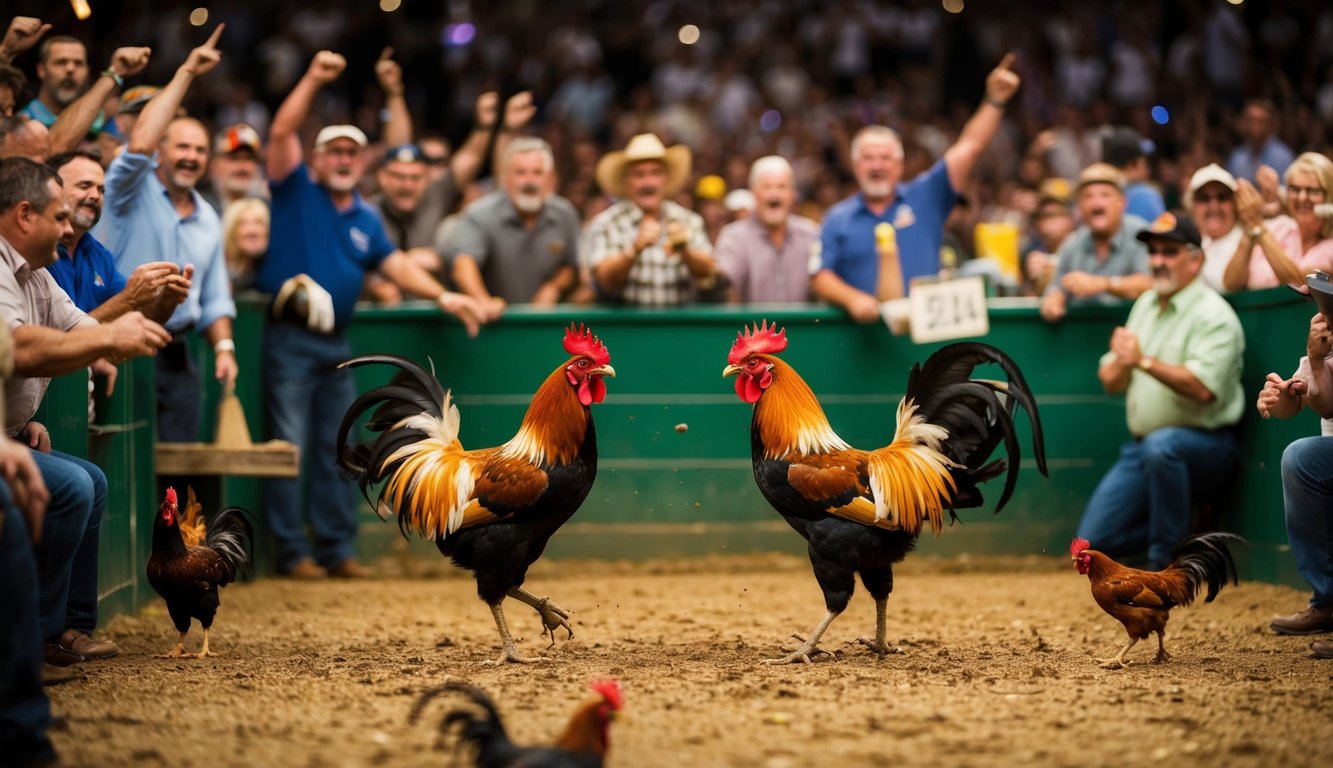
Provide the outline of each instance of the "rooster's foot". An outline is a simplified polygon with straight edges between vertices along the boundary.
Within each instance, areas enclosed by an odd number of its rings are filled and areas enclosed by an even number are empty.
[[[482,662],[482,666],[491,667],[497,667],[502,666],[508,663],[523,664],[533,664],[545,662],[551,659],[543,656],[531,657],[524,657],[518,654],[515,648],[503,652],[498,659],[491,661],[486,661]]]
[[[187,654],[182,651],[182,649],[173,649],[173,651],[162,654],[155,654],[153,658],[164,659],[169,659],[192,658],[195,654]]]
[[[902,653],[901,648],[894,646],[890,646],[885,643],[878,640],[867,637],[859,637],[855,643],[866,647],[870,652],[882,657],[892,654],[897,654]]]
[[[793,633],[792,638],[802,641],[802,645],[794,649],[784,647],[783,650],[790,651],[789,655],[779,658],[763,660],[765,664],[787,664],[801,662],[808,664],[813,663],[812,659],[821,655],[835,656],[834,654],[819,647],[813,642],[806,641],[800,636]]]
[[[1155,658],[1154,663],[1160,664],[1169,661],[1172,657],[1172,655],[1161,649]]]
[[[1133,662],[1125,661],[1117,657],[1107,659],[1094,659],[1103,669],[1126,669]]]
[[[549,633],[551,642],[548,648],[554,647],[556,642],[555,629],[562,628],[566,630],[568,640],[573,637],[572,629],[568,621],[570,613],[553,602],[548,598],[542,598],[535,607],[541,616],[545,628],[543,635]]]

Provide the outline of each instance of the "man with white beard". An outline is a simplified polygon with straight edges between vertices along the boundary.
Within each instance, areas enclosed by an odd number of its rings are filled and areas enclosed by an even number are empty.
[[[818,261],[819,224],[808,218],[791,214],[796,197],[792,166],[784,157],[770,155],[756,160],[750,168],[749,189],[755,200],[752,215],[724,226],[719,234],[715,249],[719,269],[729,280],[728,297],[730,303],[806,302],[810,300],[810,266]]]
[[[527,303],[537,306],[552,306],[560,301],[577,286],[577,245],[579,237],[579,214],[569,201],[553,193],[554,163],[551,148],[544,140],[532,136],[512,139],[502,156],[501,189],[480,198],[467,208],[454,233],[451,260],[452,277],[460,289],[483,305],[486,323],[499,319],[508,303]]]

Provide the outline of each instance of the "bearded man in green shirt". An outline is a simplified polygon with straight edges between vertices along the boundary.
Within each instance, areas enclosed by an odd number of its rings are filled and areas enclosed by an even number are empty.
[[[1169,563],[1171,550],[1189,533],[1191,500],[1202,489],[1223,486],[1237,466],[1238,450],[1234,429],[1244,410],[1241,374],[1244,339],[1241,324],[1230,304],[1198,278],[1204,261],[1199,232],[1191,219],[1166,213],[1136,237],[1147,245],[1153,286],[1135,301],[1125,325],[1114,330],[1108,352],[1101,358],[1098,375],[1108,394],[1125,393],[1127,422],[1134,439],[1122,446],[1120,457],[1097,486],[1084,511],[1077,535],[1112,557],[1146,552],[1150,568],[1161,569]]]

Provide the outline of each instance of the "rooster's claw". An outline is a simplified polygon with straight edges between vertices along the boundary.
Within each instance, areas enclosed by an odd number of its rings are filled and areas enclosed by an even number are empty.
[[[571,639],[573,635],[572,628],[568,621],[569,612],[555,604],[548,598],[542,598],[535,607],[542,619],[545,628],[543,635],[549,633],[551,641],[547,648],[554,647],[556,643],[555,630],[563,627],[567,632],[567,639]]]
[[[877,640],[866,637],[860,637],[854,643],[864,646],[871,652],[881,657],[889,655],[902,653],[901,647],[891,646]]]

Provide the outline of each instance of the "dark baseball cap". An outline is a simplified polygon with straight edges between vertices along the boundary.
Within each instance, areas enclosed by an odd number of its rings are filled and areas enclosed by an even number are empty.
[[[1199,231],[1190,217],[1184,216],[1177,216],[1169,211],[1157,217],[1148,228],[1137,233],[1136,238],[1145,244],[1154,239],[1165,239],[1196,247],[1201,247],[1201,239]]]
[[[425,163],[426,159],[419,147],[414,144],[402,144],[385,150],[384,161],[386,164],[390,162],[409,163]]]
[[[1154,147],[1152,142],[1143,138],[1135,129],[1127,127],[1113,127],[1103,134],[1102,143],[1102,157],[1103,161],[1119,168],[1123,168],[1135,160],[1152,154]]]

